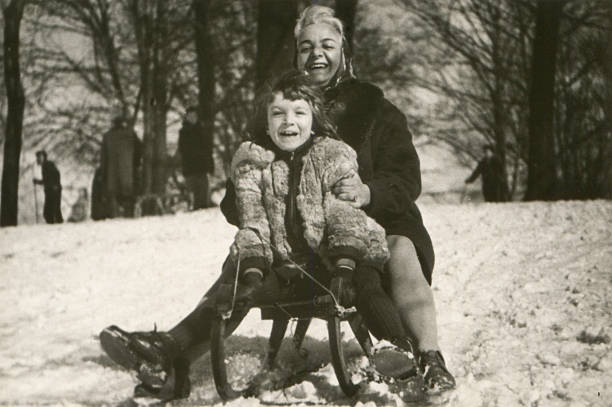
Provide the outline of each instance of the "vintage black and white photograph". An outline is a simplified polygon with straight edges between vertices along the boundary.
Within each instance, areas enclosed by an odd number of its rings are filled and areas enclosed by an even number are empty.
[[[612,0],[1,0],[0,72],[0,406],[171,406],[608,407],[612,399]]]

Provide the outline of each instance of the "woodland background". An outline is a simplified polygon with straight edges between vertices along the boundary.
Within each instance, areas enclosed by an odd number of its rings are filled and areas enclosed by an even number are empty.
[[[102,136],[117,113],[128,114],[145,147],[141,193],[165,194],[182,188],[175,155],[177,130],[186,107],[199,104],[199,116],[206,125],[206,134],[214,139],[216,167],[214,189],[222,188],[231,156],[242,139],[257,85],[291,66],[293,55],[293,27],[301,9],[314,2],[299,0],[2,0],[2,71],[0,91],[0,142],[3,148],[2,167],[1,225],[32,222],[34,151],[44,148],[61,169],[66,198],[79,186],[89,186],[98,162]],[[449,151],[460,165],[471,166],[480,157],[483,144],[493,144],[504,165],[511,200],[546,200],[611,198],[612,187],[612,2],[608,0],[340,0],[315,2],[334,7],[347,26],[358,77],[376,83],[407,116],[419,150],[432,146]]]

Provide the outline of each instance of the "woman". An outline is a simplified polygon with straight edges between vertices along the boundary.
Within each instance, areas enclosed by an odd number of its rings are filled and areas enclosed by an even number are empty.
[[[338,128],[338,136],[358,152],[359,175],[340,182],[335,188],[338,198],[353,201],[353,206],[362,208],[385,228],[391,257],[387,265],[390,277],[388,283],[390,293],[401,314],[406,329],[412,334],[427,389],[431,392],[447,390],[454,387],[455,380],[446,367],[438,343],[435,305],[430,285],[434,262],[433,248],[415,201],[420,193],[421,186],[419,161],[403,114],[383,96],[382,91],[373,85],[359,81],[354,78],[341,23],[329,8],[321,6],[311,6],[303,12],[295,28],[297,54],[296,67],[312,76],[313,80],[324,88],[330,114]]]
[[[321,6],[311,6],[303,12],[295,28],[296,46],[296,67],[310,76],[315,83],[323,89],[329,113],[337,126],[338,136],[356,151],[359,171],[335,185],[334,192],[338,198],[348,201],[355,207],[362,208],[385,229],[391,257],[387,265],[389,278],[386,283],[406,329],[411,335],[418,351],[418,360],[429,392],[451,389],[456,383],[446,367],[438,345],[435,305],[430,285],[434,261],[433,248],[419,211],[414,202],[421,192],[420,164],[403,114],[385,98],[381,90],[375,86],[355,80],[343,34],[343,24],[334,17],[331,9]],[[140,349],[140,355],[129,352],[124,366],[137,370],[149,395],[171,398],[186,397],[189,392],[188,369],[189,361],[208,350],[210,324],[219,290],[233,275],[233,266],[230,261],[226,261],[220,278],[207,293],[194,311],[168,332],[127,333],[113,326],[102,331],[116,343],[125,343],[124,348]],[[228,221],[233,224],[238,224],[233,185],[229,183],[221,208]],[[245,315],[232,315],[234,328]],[[160,362],[156,366],[151,360]]]

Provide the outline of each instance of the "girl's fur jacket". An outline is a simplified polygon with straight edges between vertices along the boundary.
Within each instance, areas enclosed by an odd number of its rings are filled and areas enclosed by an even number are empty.
[[[384,229],[361,210],[354,208],[347,202],[337,199],[331,191],[337,181],[358,171],[355,151],[345,143],[331,138],[315,138],[311,147],[302,157],[303,162],[296,200],[298,210],[303,222],[304,237],[308,245],[329,267],[332,259],[339,257],[350,257],[356,260],[381,269],[389,256]],[[256,258],[265,258],[266,264],[271,265],[274,259],[282,261],[291,257],[291,249],[288,243],[285,225],[286,207],[286,198],[289,191],[289,167],[284,160],[275,160],[275,153],[251,142],[243,142],[232,159],[232,178],[236,192],[236,202],[239,213],[239,229],[231,252],[235,261]]]

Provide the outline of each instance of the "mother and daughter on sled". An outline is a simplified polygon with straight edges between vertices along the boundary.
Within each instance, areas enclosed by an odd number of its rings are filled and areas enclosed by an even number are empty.
[[[294,264],[309,270],[317,267],[350,276],[354,290],[353,302],[369,330],[376,338],[386,340],[387,346],[377,348],[371,359],[374,370],[399,382],[421,379],[426,392],[444,391],[455,387],[455,380],[447,369],[438,344],[436,314],[431,285],[434,257],[432,244],[415,202],[421,188],[419,160],[404,116],[374,85],[355,79],[342,24],[330,8],[315,5],[304,10],[295,28],[297,71],[288,73],[260,92],[255,116],[250,125],[250,139],[240,145],[232,161],[230,178],[221,208],[227,220],[239,228],[220,277],[190,314],[168,331],[128,332],[114,325],[103,330],[100,335],[102,347],[115,362],[136,372],[141,382],[136,388],[146,395],[163,399],[186,398],[190,393],[189,365],[209,349],[211,322],[216,319],[221,285],[238,279],[236,300],[248,303],[260,295],[267,279],[277,278],[271,270]],[[230,331],[237,328],[245,313],[232,314]]]

